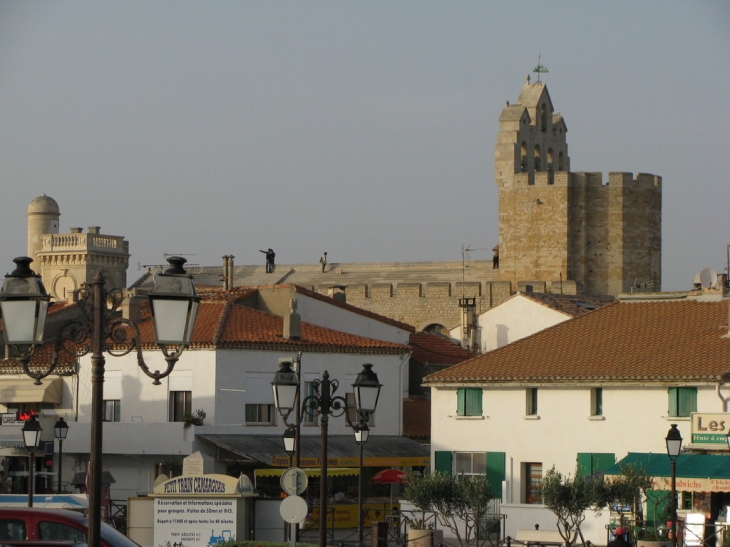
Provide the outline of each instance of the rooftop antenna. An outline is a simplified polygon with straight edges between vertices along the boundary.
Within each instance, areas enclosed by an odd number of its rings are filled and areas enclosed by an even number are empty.
[[[534,73],[537,73],[537,82],[540,83],[540,74],[543,73],[548,73],[549,71],[546,66],[542,65],[541,62],[541,55],[539,51],[538,64],[533,70]]]
[[[462,261],[462,299],[465,295],[465,271],[467,267],[466,262],[467,259],[471,259],[471,255],[469,253],[472,251],[479,251],[490,250],[486,248],[471,248],[469,243],[465,243],[461,245]]]

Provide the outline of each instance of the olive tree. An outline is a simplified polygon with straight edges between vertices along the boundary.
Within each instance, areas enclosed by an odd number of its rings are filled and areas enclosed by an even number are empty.
[[[478,545],[479,524],[487,514],[493,497],[491,488],[485,476],[452,475],[440,472],[433,472],[420,477],[411,477],[406,487],[403,495],[421,511],[421,522],[425,521],[425,513],[433,510],[439,523],[450,530],[462,547],[469,547]]]
[[[580,532],[580,526],[585,519],[585,512],[595,506],[598,498],[597,494],[603,479],[595,479],[579,473],[572,477],[561,473],[553,466],[546,474],[542,481],[541,492],[544,505],[556,515],[558,531],[568,547],[574,544]]]

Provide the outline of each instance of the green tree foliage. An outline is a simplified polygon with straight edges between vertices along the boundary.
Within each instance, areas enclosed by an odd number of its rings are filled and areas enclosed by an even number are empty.
[[[490,485],[484,476],[466,476],[462,475],[452,476],[445,473],[435,472],[419,477],[410,477],[404,492],[404,497],[414,505],[421,513],[421,518],[409,521],[409,526],[416,527],[425,523],[426,512],[434,512],[439,523],[451,530],[462,547],[478,546],[478,524],[487,515],[492,497]]]
[[[606,510],[615,505],[618,510],[624,507],[639,508],[642,494],[646,496],[653,483],[653,479],[647,475],[641,466],[628,465],[621,468],[620,474],[605,478],[601,476],[588,476],[578,473],[573,477],[561,473],[553,467],[544,477],[541,490],[544,505],[558,517],[558,530],[568,546],[574,544],[580,532],[580,527],[585,518],[585,512],[589,509]]]
[[[543,480],[541,490],[544,505],[557,516],[557,524],[558,530],[568,547],[574,544],[580,531],[580,525],[585,519],[585,511],[595,506],[601,486],[602,480],[596,480],[579,473],[575,476],[565,475],[558,471],[553,466],[546,474]]]

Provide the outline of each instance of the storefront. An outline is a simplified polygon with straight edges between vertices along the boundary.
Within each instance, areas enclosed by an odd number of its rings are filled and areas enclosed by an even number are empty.
[[[430,456],[429,447],[403,437],[393,436],[378,437],[371,434],[363,449],[363,474],[361,482],[359,477],[360,449],[352,436],[329,436],[328,441],[328,456],[327,491],[331,526],[345,528],[356,527],[358,522],[358,486],[362,482],[364,526],[369,526],[370,520],[382,520],[399,508],[402,480],[391,483],[370,482],[374,475],[385,469],[395,468],[409,471],[420,472],[429,466]],[[242,435],[199,435],[200,438],[219,448],[217,458],[228,463],[227,474],[236,475],[242,473],[248,475],[255,484],[258,496],[257,507],[261,507],[266,500],[281,500],[283,494],[279,481],[280,474],[292,463],[284,451],[281,437]],[[302,497],[306,499],[310,509],[305,526],[317,528],[319,522],[320,474],[320,461],[321,441],[318,436],[302,436],[299,467],[305,469],[309,479],[309,485]]]
[[[676,464],[677,511],[679,522],[685,521],[688,515],[702,515],[708,529],[695,533],[709,538],[725,527],[728,522],[730,503],[730,454],[683,453],[678,458]],[[671,488],[671,464],[667,454],[640,453],[630,453],[613,467],[606,471],[606,476],[621,474],[621,468],[630,465],[640,466],[653,480],[653,493],[650,493],[645,516],[649,528],[660,528],[667,525],[661,515],[666,515]],[[656,505],[658,510],[653,510]]]

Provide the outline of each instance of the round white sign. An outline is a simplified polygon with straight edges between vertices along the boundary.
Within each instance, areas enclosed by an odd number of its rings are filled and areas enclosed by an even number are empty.
[[[305,472],[301,468],[292,467],[283,472],[280,479],[280,484],[285,493],[292,495],[298,495],[303,493],[306,489],[308,485],[308,478]]]
[[[303,498],[293,495],[286,498],[281,502],[280,509],[280,513],[283,519],[287,522],[296,524],[304,521],[308,511],[308,507],[306,502]]]

